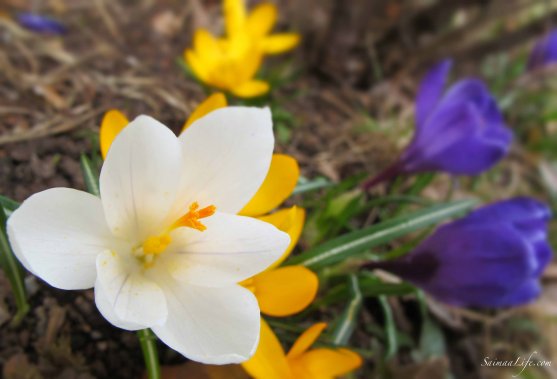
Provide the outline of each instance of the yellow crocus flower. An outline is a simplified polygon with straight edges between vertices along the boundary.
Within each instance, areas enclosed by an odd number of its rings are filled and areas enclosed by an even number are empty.
[[[195,31],[192,48],[184,50],[184,58],[196,77],[205,84],[224,91],[228,91],[238,97],[245,98],[251,98],[263,95],[269,91],[270,87],[267,82],[254,78],[261,65],[265,54],[278,54],[294,48],[300,42],[300,36],[295,33],[270,33],[276,23],[278,12],[276,6],[270,3],[262,3],[257,6],[248,14],[243,0],[224,0],[224,9],[226,36],[222,38],[217,38],[203,28]]]
[[[277,337],[267,323],[262,320],[259,346],[254,356],[242,365],[249,375],[257,379],[333,379],[355,370],[362,365],[362,359],[356,352],[343,348],[322,348],[310,349],[327,325],[323,323],[317,323],[306,330],[296,341],[288,353],[285,353]]]
[[[200,29],[195,32],[192,49],[186,49],[184,53],[184,59],[199,80],[208,85],[231,93],[238,97],[245,98],[261,96],[269,91],[270,87],[267,82],[254,78],[261,64],[263,56],[261,50],[244,35],[238,35],[228,38],[217,38],[204,29]]]
[[[230,38],[241,36],[249,41],[265,54],[279,54],[292,49],[297,46],[300,40],[300,35],[296,33],[280,33],[270,34],[276,23],[278,12],[277,8],[274,4],[267,2],[259,3],[248,15],[244,0],[224,0],[224,5],[225,23],[227,35]]]
[[[291,195],[296,185],[299,175],[299,166],[295,159],[287,155],[279,154],[273,154],[269,171],[263,183],[258,191],[246,206],[240,211],[240,215],[254,217],[274,225],[280,230],[289,234],[291,243],[279,259],[265,271],[240,283],[252,291],[258,299],[262,313],[273,316],[286,316],[299,312],[309,305],[315,297],[318,289],[318,278],[313,272],[302,266],[296,266],[278,267],[289,255],[297,243],[302,231],[305,219],[305,210],[295,206],[287,209],[282,209],[269,214]],[[101,123],[100,132],[100,148],[104,159],[114,139],[129,122],[126,116],[117,110],[110,110],[105,115]],[[197,107],[184,124],[182,131],[195,121],[216,109],[227,106],[226,97],[219,92],[210,96]]]

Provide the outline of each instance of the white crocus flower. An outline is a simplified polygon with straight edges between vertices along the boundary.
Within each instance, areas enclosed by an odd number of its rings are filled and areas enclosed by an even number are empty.
[[[259,339],[260,311],[254,295],[237,283],[262,271],[278,259],[289,244],[289,236],[271,225],[253,218],[236,215],[250,200],[264,180],[270,165],[274,142],[269,109],[227,107],[213,112],[195,122],[178,138],[164,125],[147,116],[140,116],[128,125],[115,140],[103,165],[100,177],[101,198],[69,188],[54,188],[36,194],[27,199],[8,220],[9,238],[17,256],[27,269],[54,287],[70,290],[94,288],[96,304],[103,316],[115,326],[130,330],[149,328],[166,344],[192,360],[215,364],[243,362],[254,353]]]

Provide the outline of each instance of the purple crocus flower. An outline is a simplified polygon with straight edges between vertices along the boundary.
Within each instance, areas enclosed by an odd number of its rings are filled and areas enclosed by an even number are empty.
[[[445,60],[436,65],[427,73],[420,86],[416,101],[416,130],[413,139],[396,162],[381,173],[364,183],[364,188],[368,189],[378,183],[400,174],[411,174],[423,172],[440,171],[456,175],[476,175],[488,169],[507,154],[512,138],[512,132],[506,126],[496,103],[485,84],[480,79],[468,78],[456,82],[444,93],[445,83],[452,64],[451,60]]]
[[[527,66],[528,70],[534,70],[542,68],[547,66],[551,64],[557,63],[557,29],[553,29],[545,36],[536,43],[529,57]]]
[[[47,34],[54,34],[59,35],[67,33],[67,28],[63,24],[56,20],[39,14],[27,12],[17,14],[17,20],[19,24],[30,30],[38,33]]]
[[[466,217],[439,227],[430,237],[425,240],[413,251],[401,259],[368,264],[367,268],[381,268],[392,272],[420,287],[440,301],[457,306],[497,307],[514,306],[530,302],[540,294],[539,277],[551,259],[552,252],[547,240],[547,225],[551,216],[549,208],[545,204],[530,198],[522,197],[503,201],[486,206],[473,212]]]

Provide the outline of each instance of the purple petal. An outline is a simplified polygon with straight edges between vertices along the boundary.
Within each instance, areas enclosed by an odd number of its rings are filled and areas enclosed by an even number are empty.
[[[428,171],[444,171],[460,175],[476,175],[489,168],[497,162],[507,153],[512,136],[511,132],[501,124],[491,124],[483,118],[478,109],[471,103],[465,103],[453,102],[442,107],[428,120],[427,125],[415,138],[402,156],[403,171],[409,173]]]
[[[546,222],[551,218],[551,210],[546,204],[533,198],[527,197],[516,197],[514,198],[497,202],[478,209],[468,215],[465,220],[470,223],[490,224],[497,223],[509,223],[524,222],[540,220]]]
[[[507,225],[474,226],[470,225],[460,226],[457,221],[440,228],[414,251],[411,255],[434,254],[438,261],[437,272],[427,280],[413,280],[413,282],[441,301],[455,305],[470,306],[502,306],[508,304],[500,302],[522,286],[524,282],[534,277],[539,268],[536,254],[532,254],[532,248],[520,234]]]
[[[417,128],[421,128],[429,116],[434,110],[440,99],[443,93],[447,77],[452,65],[452,60],[446,59],[435,65],[425,76],[421,82],[419,88],[416,101],[416,122]]]
[[[407,150],[405,156],[412,155],[412,158],[406,158],[406,160],[416,160],[425,159],[422,157],[432,155],[443,149],[446,145],[451,144],[467,135],[472,135],[476,134],[475,129],[479,126],[476,122],[476,117],[471,110],[471,106],[459,103],[454,103],[438,109],[434,113],[428,120],[426,124],[417,132]]]
[[[502,297],[494,302],[495,306],[500,307],[506,307],[517,306],[529,303],[536,299],[540,295],[541,291],[541,287],[539,281],[535,279],[526,280],[522,285],[507,293],[507,295]]]
[[[412,252],[403,258],[383,265],[385,269],[389,270],[412,282],[443,302],[460,306],[473,306],[492,307],[513,306],[532,301],[539,293],[539,277],[552,259],[552,251],[547,239],[547,224],[550,217],[550,210],[546,205],[534,199],[522,197],[495,203],[476,210],[464,218],[441,226]]]
[[[549,33],[536,43],[529,57],[527,68],[528,70],[532,70],[539,69],[543,67],[557,62],[557,29],[552,29]]]
[[[531,302],[537,298],[541,292],[539,281],[536,279],[527,279],[522,284],[506,288],[494,286],[486,287],[484,283],[480,283],[464,288],[453,289],[447,288],[437,294],[436,298],[441,301],[455,306],[466,307],[476,307],[495,308],[517,306],[523,305]]]
[[[479,110],[481,114],[485,115],[487,120],[494,123],[502,123],[503,119],[498,109],[497,105],[490,92],[487,86],[482,80],[474,78],[467,78],[459,81],[452,85],[449,89],[439,105],[439,107],[443,107],[449,104],[460,103],[472,103]]]
[[[534,246],[536,257],[538,262],[538,266],[534,274],[535,277],[539,277],[543,272],[547,266],[551,261],[553,257],[552,249],[547,240],[543,240],[535,243]]]
[[[512,135],[508,130],[501,128],[498,138],[486,138],[486,136],[472,135],[467,136],[446,147],[445,149],[428,158],[430,168],[426,171],[437,170],[447,172],[457,175],[477,175],[487,170],[493,166],[505,156],[508,152]]]
[[[530,277],[538,266],[529,244],[524,238],[509,225],[464,225],[454,222],[441,227],[416,250],[416,254],[424,251],[429,252],[435,252],[442,263],[439,267],[437,278],[450,285],[455,281],[461,284],[472,284],[480,280],[487,282],[492,280],[491,270],[500,270],[496,277],[505,279],[505,285],[511,285],[515,282],[521,282],[523,277]],[[474,275],[469,274],[474,271]]]
[[[443,171],[459,175],[476,175],[490,168],[507,153],[512,139],[512,132],[506,126],[496,103],[484,82],[477,79],[464,79],[454,84],[440,101],[425,123],[418,129],[411,143],[401,157],[402,172],[413,173],[427,171]]]
[[[505,140],[501,143],[495,141],[491,141],[471,136],[462,139],[450,146],[443,151],[429,158],[430,168],[423,171],[440,171],[449,172],[455,175],[467,175],[469,176],[478,175],[492,167],[506,155],[508,150],[508,145]]]
[[[25,12],[17,15],[17,21],[23,26],[28,29],[38,33],[49,34],[64,34],[67,32],[67,28],[61,23],[51,18],[44,16],[38,14]]]

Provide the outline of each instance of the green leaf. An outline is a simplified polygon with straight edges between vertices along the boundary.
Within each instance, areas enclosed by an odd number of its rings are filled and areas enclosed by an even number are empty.
[[[313,180],[308,180],[304,178],[300,178],[292,194],[293,195],[309,192],[315,191],[321,189],[330,187],[334,184],[322,176]]]
[[[347,345],[350,338],[356,328],[358,316],[361,310],[363,297],[360,291],[358,278],[353,274],[349,276],[348,285],[347,284],[350,294],[350,300],[346,308],[340,316],[335,325],[331,335],[334,344],[338,346]]]
[[[378,223],[367,228],[349,233],[333,239],[290,259],[286,264],[291,265],[303,265],[314,270],[343,261],[376,246],[389,242],[396,238],[438,223],[444,220],[463,214],[475,205],[476,200],[462,200],[429,207],[409,214]]]
[[[27,295],[23,278],[23,270],[16,258],[9,244],[9,243],[6,231],[6,224],[7,218],[3,207],[0,207],[0,263],[10,282],[15,299],[17,308],[17,312],[12,321],[12,326],[17,326],[28,312],[30,308],[29,304],[27,300]]]
[[[89,159],[85,154],[82,154],[80,158],[80,162],[84,179],[85,184],[88,192],[96,196],[100,196],[99,183],[99,173],[97,168],[95,168]]]
[[[18,208],[20,204],[17,202],[7,197],[0,195],[0,205],[4,210],[6,217],[8,217]]]
[[[315,208],[315,212],[312,212],[305,225],[304,232],[304,240],[310,247],[318,244],[325,239],[337,236],[344,228],[349,227],[349,222],[353,217],[366,211],[365,204],[363,200],[363,194],[358,186],[362,176],[353,176],[327,189],[323,195],[311,202],[303,205],[309,208]]]
[[[358,276],[358,286],[363,297],[375,297],[381,295],[401,296],[416,292],[415,291],[415,287],[408,283],[388,283],[383,281],[369,272],[364,272]],[[313,303],[311,308],[316,308],[320,306],[334,304],[342,301],[349,296],[349,289],[347,284],[343,283],[328,290],[326,295]]]
[[[434,205],[432,201],[418,196],[408,195],[388,195],[368,200],[366,204],[366,209],[372,209],[378,206],[386,205],[391,204],[400,204],[398,205],[407,204],[414,204],[426,206]]]
[[[435,177],[437,173],[425,173],[417,176],[416,179],[412,185],[407,192],[408,195],[417,195],[421,193],[432,181]]]
[[[398,348],[398,342],[396,324],[392,312],[391,308],[386,296],[383,295],[379,297],[379,301],[383,310],[384,315],[385,319],[385,333],[387,340],[387,350],[385,355],[385,359],[388,359],[396,355]]]
[[[411,284],[406,282],[392,283],[385,282],[371,272],[366,271],[360,274],[359,279],[359,286],[362,293],[365,297],[373,297],[381,295],[398,296],[406,295],[415,292],[415,287]]]
[[[419,302],[422,317],[423,321],[419,341],[419,351],[416,352],[418,360],[424,361],[434,357],[446,356],[446,346],[444,334],[443,332],[434,320],[430,317],[425,297],[422,291],[417,291],[417,298]]]
[[[419,349],[422,360],[426,360],[433,357],[445,356],[446,352],[446,346],[443,333],[437,323],[428,316],[424,320],[421,331],[419,343]]]

